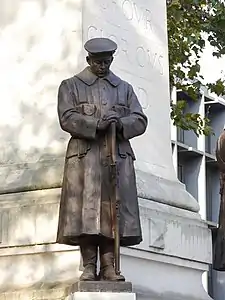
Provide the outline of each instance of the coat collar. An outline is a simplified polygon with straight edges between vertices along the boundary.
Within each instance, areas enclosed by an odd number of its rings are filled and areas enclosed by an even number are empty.
[[[83,71],[76,75],[75,76],[88,85],[93,85],[96,81],[99,78],[96,75],[91,72],[89,67],[86,67]],[[110,71],[108,75],[105,77],[103,78],[106,80],[112,85],[116,87],[117,86],[120,84],[121,80],[120,78],[116,76],[113,72]]]

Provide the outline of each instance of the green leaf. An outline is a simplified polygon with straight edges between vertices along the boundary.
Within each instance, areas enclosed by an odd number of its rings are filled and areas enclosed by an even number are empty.
[[[200,87],[204,79],[199,62],[202,52],[206,44],[205,37],[214,49],[212,56],[219,58],[225,55],[225,3],[218,0],[170,0],[167,7],[169,58],[170,82],[170,87],[174,86],[188,95],[194,101],[198,101]],[[185,130],[192,130],[197,135],[207,135],[214,134],[210,126],[210,122],[207,118],[208,112],[205,119],[198,114],[194,114],[188,111],[188,107],[186,101],[182,100],[175,105],[171,105],[171,119],[175,125]],[[225,95],[225,81],[221,78],[214,82],[210,82],[206,83],[206,87],[219,96]]]

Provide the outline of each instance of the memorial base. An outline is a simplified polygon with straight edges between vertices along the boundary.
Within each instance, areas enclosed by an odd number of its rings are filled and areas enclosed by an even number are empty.
[[[69,292],[73,293],[76,292],[90,292],[95,293],[104,292],[123,293],[131,293],[132,291],[132,286],[131,282],[119,282],[101,281],[78,281],[69,288]]]
[[[93,300],[112,300],[116,299],[127,300],[135,300],[136,298],[135,294],[133,293],[132,292],[132,284],[129,282],[109,282],[105,281],[87,282],[89,281],[83,282],[79,281],[74,284],[67,289],[68,296],[65,300],[84,300],[88,299]]]
[[[100,293],[96,292],[75,292],[75,293],[67,297],[66,300],[136,300],[136,297],[134,293],[116,293],[104,292]]]
[[[60,287],[62,288],[51,289],[32,291],[27,290],[0,294],[0,300],[136,300],[136,294],[129,292],[75,292],[67,293],[70,288],[64,287]]]
[[[75,290],[74,283],[79,281],[79,277],[82,273],[79,248],[52,243],[56,238],[56,231],[58,220],[58,207],[59,195],[58,190],[47,190],[2,196],[0,213],[2,213],[2,242],[0,246],[0,300],[58,300],[78,299],[96,300],[96,292],[101,299],[111,300],[118,299],[135,299],[135,295],[138,300],[212,300],[207,293],[202,276],[206,277],[208,269],[212,259],[212,246],[211,233],[206,222],[200,219],[199,214],[146,199],[139,199],[139,203],[143,235],[143,242],[139,245],[133,247],[121,248],[121,270],[127,281],[119,290],[108,286],[106,291],[106,281],[104,288],[99,286],[99,282],[95,283],[97,290],[91,289],[81,285],[89,283],[79,283],[79,289]],[[129,286],[129,282],[132,282],[132,293]]]

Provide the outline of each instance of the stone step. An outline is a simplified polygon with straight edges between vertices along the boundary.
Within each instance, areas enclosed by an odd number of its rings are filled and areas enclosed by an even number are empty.
[[[118,297],[122,297],[122,299],[131,300],[135,299],[135,294],[132,293],[132,284],[129,282],[78,282],[72,285],[67,285],[59,286],[55,288],[49,288],[34,290],[22,290],[13,292],[9,292],[0,294],[0,300],[68,300],[91,299],[95,300],[100,299],[104,299],[111,300],[118,299]]]
[[[58,288],[54,289],[26,290],[22,290],[13,292],[9,292],[0,294],[0,300],[65,300],[69,296],[67,292],[68,290],[67,291],[68,286]]]

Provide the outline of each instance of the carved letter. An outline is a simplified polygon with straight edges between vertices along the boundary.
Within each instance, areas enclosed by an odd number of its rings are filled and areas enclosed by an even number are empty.
[[[107,6],[106,1],[102,0],[98,0],[100,3],[100,7],[105,10],[107,9]]]
[[[144,67],[145,65],[146,58],[145,53],[145,51],[143,47],[138,47],[136,51],[136,55],[137,61],[139,65],[139,66]]]
[[[117,45],[119,44],[118,41],[117,37],[114,35],[112,34],[108,36],[108,38],[113,40]],[[115,56],[119,55],[119,50],[121,49],[119,49],[115,52],[114,56],[117,57]]]
[[[148,29],[152,30],[152,26],[151,13],[147,8],[146,11],[146,21],[145,25],[146,29]]]
[[[138,12],[138,8],[136,3],[133,3],[135,16],[136,16],[138,23],[140,23],[141,19],[142,16],[143,18],[143,11]]]
[[[88,39],[94,38],[96,36],[97,32],[97,28],[96,27],[91,25],[91,26],[88,27],[88,31],[87,36],[88,34]]]
[[[121,39],[124,45],[124,47],[121,47],[121,49],[124,53],[128,60],[129,61],[130,61],[128,53],[128,44],[127,40],[126,40],[123,38]]]
[[[112,2],[112,11],[111,11],[114,15],[116,13],[118,9],[117,2],[114,0]]]
[[[112,34],[108,36],[108,38],[113,40],[114,42],[118,44],[118,40],[116,36]]]
[[[133,18],[133,12],[132,3],[128,0],[124,0],[122,4],[122,9],[124,14],[127,19],[131,21]]]
[[[148,62],[151,67],[154,68],[156,62],[157,54],[158,53],[155,53],[153,54],[150,49],[147,49],[148,58]]]
[[[117,5],[117,4],[116,0],[112,0],[110,3],[106,3],[108,2],[104,0],[97,0],[100,2],[100,6],[103,10],[107,10],[111,12],[113,11],[114,12]]]
[[[162,64],[163,57],[161,54],[158,58],[158,62],[160,69],[160,75],[163,75],[164,73],[163,62]]]
[[[148,95],[145,89],[141,87],[138,87],[137,94],[138,94],[138,98],[142,107],[144,110],[148,108],[149,106],[149,102]]]
[[[104,36],[104,34],[103,29],[100,29],[102,39]]]

